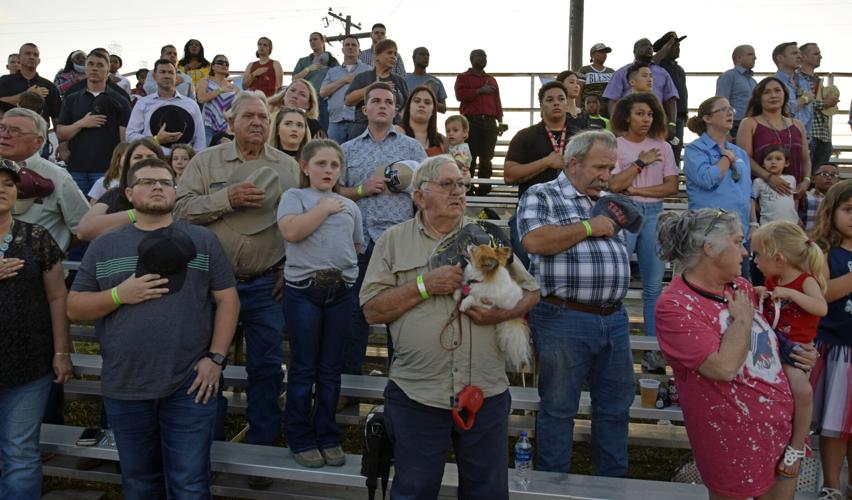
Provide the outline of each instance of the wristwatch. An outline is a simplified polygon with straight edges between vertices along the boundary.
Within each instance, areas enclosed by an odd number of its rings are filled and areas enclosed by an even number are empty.
[[[643,170],[647,165],[645,162],[638,158],[633,162],[640,170]]]
[[[217,365],[224,369],[227,364],[227,356],[214,352],[208,352],[207,355],[208,358]]]

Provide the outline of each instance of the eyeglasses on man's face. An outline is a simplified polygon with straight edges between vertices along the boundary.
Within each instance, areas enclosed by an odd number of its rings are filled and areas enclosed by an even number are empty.
[[[427,181],[428,183],[433,184],[438,186],[440,190],[450,193],[454,190],[460,190],[466,193],[470,188],[472,182],[462,179],[456,180],[448,179],[444,179],[439,181]]]
[[[174,179],[150,178],[139,178],[133,183],[132,187],[139,186],[149,188],[158,185],[164,188],[175,188],[176,185]]]

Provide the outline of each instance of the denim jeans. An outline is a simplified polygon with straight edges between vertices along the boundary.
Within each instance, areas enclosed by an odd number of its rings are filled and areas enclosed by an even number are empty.
[[[370,325],[366,322],[358,297],[374,247],[374,242],[370,242],[364,253],[358,255],[359,274],[354,287],[355,298],[352,305],[352,322],[347,331],[344,346],[343,365],[342,372],[347,374],[362,375],[362,366],[366,356],[366,350],[368,343]]]
[[[826,142],[818,139],[812,139],[810,144],[811,158],[812,172],[816,172],[818,167],[830,161],[832,150],[832,142],[830,141]]]
[[[281,433],[282,421],[282,411],[278,402],[283,386],[283,375],[282,364],[284,359],[283,342],[284,315],[282,304],[274,299],[272,292],[276,281],[275,272],[268,272],[252,279],[238,282],[237,289],[240,301],[240,313],[239,320],[244,329],[246,345],[247,399],[247,415],[250,426],[245,439],[250,444],[273,445]]]
[[[0,390],[0,498],[7,500],[27,500],[40,498],[42,485],[42,465],[39,451],[40,427],[53,375],[47,375],[34,381],[18,386]]]
[[[635,393],[633,363],[629,339],[627,314],[624,308],[608,316],[603,316],[566,309],[543,301],[537,304],[529,314],[529,322],[538,356],[540,369],[539,393],[541,400],[537,421],[537,470],[557,472],[570,472],[573,438],[574,418],[578,410],[583,381],[588,381],[592,404],[592,459],[597,475],[623,477],[628,471],[627,448],[629,412]]]
[[[88,194],[92,187],[93,187],[97,180],[104,176],[104,172],[87,172],[69,171],[69,172],[77,185],[84,195],[88,198]]]
[[[511,406],[511,397],[508,390],[498,395],[486,398],[476,417],[474,426],[468,431],[461,431],[454,424],[450,410],[426,406],[411,399],[392,381],[387,384],[385,391],[385,413],[387,430],[394,447],[394,476],[390,494],[391,500],[430,500],[438,497],[450,442],[452,442],[455,451],[459,480],[458,497],[462,499],[500,500],[508,498],[508,455],[507,451],[508,417]]]
[[[311,279],[306,283],[288,283],[285,287],[284,311],[288,321],[288,333],[291,357],[288,375],[287,394],[284,416],[288,445],[292,452],[297,453],[312,449],[323,449],[341,445],[341,433],[335,419],[337,401],[340,393],[343,352],[343,340],[351,323],[354,294],[353,284],[343,284],[332,287],[319,287]],[[315,397],[311,394],[315,386]]]
[[[123,495],[128,500],[173,499],[210,499],[210,456],[217,405],[212,399],[206,404],[194,402],[197,393],[185,394],[196,376],[194,371],[175,392],[160,399],[148,400],[122,400],[105,397],[103,399],[109,421],[114,434],[121,464]]]
[[[349,132],[354,121],[340,121],[338,122],[330,122],[327,132],[329,138],[335,141],[340,145],[349,140]]]
[[[656,337],[655,318],[655,304],[662,290],[662,282],[666,265],[656,256],[657,242],[657,220],[663,206],[663,202],[636,202],[643,216],[642,226],[637,234],[627,232],[627,252],[629,257],[635,251],[637,255],[643,290],[642,294],[645,335]]]

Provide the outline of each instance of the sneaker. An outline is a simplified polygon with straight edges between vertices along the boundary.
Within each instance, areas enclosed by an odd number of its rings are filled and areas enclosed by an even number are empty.
[[[304,467],[317,468],[322,467],[326,462],[319,450],[315,449],[310,449],[305,451],[293,454],[295,461],[300,465]]]
[[[257,490],[265,490],[271,487],[273,483],[273,479],[266,477],[259,477],[253,476],[248,478],[247,482],[250,489]]]
[[[666,362],[665,360],[659,351],[647,351],[643,353],[641,363],[643,373],[665,375],[666,371]]]
[[[340,445],[332,447],[326,448],[321,450],[321,454],[323,458],[326,465],[333,466],[341,466],[345,464],[345,455]]]

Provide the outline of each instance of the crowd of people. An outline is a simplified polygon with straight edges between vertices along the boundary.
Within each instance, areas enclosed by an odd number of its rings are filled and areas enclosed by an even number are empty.
[[[661,351],[643,355],[643,371],[674,370],[690,446],[711,498],[791,498],[807,450],[811,429],[820,435],[824,500],[852,498],[839,490],[842,461],[852,458],[852,180],[840,181],[840,168],[831,162],[831,120],[840,94],[815,74],[822,58],[817,44],[780,43],[771,54],[779,72],[758,82],[752,76],[756,51],[745,44],[733,49],[733,68],[719,76],[715,92],[689,117],[686,74],[677,62],[683,37],[673,32],[634,43],[632,62],[616,70],[605,65],[611,47],[599,42],[590,48],[590,64],[555,76],[538,90],[541,121],[512,135],[503,167],[504,182],[518,186],[518,205],[505,238],[489,224],[466,216],[466,195],[487,195],[496,142],[506,130],[498,81],[486,72],[486,51],[471,50],[469,69],[456,77],[454,89],[461,111],[437,124],[449,97],[440,79],[426,72],[431,58],[425,46],[414,50],[410,74],[381,23],[372,26],[370,48],[362,51],[357,36],[344,37],[340,59],[329,53],[322,33],[309,34],[310,54],[297,60],[289,85],[268,37],[258,38],[256,59],[235,82],[226,54],[206,57],[200,40],[164,46],[153,68],[137,70],[135,87],[119,73],[122,58],[101,48],[72,52],[52,83],[38,74],[40,50],[30,42],[11,55],[0,86],[0,299],[5,306],[0,338],[8,361],[0,364],[0,498],[39,498],[42,479],[38,449],[40,423],[63,423],[62,385],[73,376],[69,321],[93,321],[102,350],[103,424],[114,432],[127,498],[210,498],[210,443],[224,437],[224,370],[238,324],[246,342],[248,444],[273,446],[283,435],[296,462],[305,467],[342,466],[346,460],[336,416],[343,373],[362,375],[371,324],[387,324],[390,365],[384,413],[396,460],[391,498],[435,498],[451,443],[455,449],[461,498],[507,498],[509,387],[504,349],[495,339],[496,324],[527,316],[540,374],[535,468],[559,473],[571,470],[574,422],[584,382],[592,394],[592,461],[597,475],[626,476],[629,412],[636,392],[626,307],[632,255],[637,257],[646,335],[658,337]],[[513,309],[480,306],[459,314],[457,293],[465,284],[462,266],[471,243],[510,247],[515,255],[505,266],[524,292]],[[681,173],[685,177],[688,211],[663,212],[663,201],[678,194]],[[287,400],[281,409],[285,339],[289,344]],[[478,416],[469,430],[453,422],[461,410]],[[66,277],[62,260],[80,260],[79,270]],[[268,489],[272,480],[251,477],[251,488]],[[672,283],[663,288],[666,261],[674,267]],[[482,398],[477,411],[465,406],[470,397]],[[699,137],[684,146],[685,127]],[[59,146],[49,147],[51,123]]]

